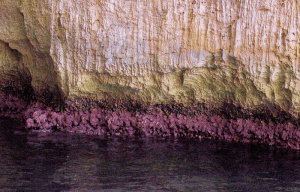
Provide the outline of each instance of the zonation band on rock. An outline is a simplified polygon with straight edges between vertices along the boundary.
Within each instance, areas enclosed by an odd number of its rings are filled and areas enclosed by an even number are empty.
[[[195,107],[185,107],[179,104],[166,105],[146,106],[138,108],[125,108],[129,106],[121,106],[113,108],[103,107],[98,107],[82,110],[74,110],[74,107],[65,106],[64,109],[60,108],[52,108],[40,103],[28,103],[14,96],[0,93],[1,112],[1,116],[19,117],[23,118],[26,122],[24,126],[28,130],[42,132],[60,131],[74,133],[79,133],[106,136],[149,136],[173,138],[174,137],[199,138],[199,139],[206,138],[216,139],[233,142],[258,143],[263,143],[280,147],[296,149],[300,149],[300,132],[298,129],[299,124],[298,120],[287,119],[286,121],[274,122],[271,120],[272,116],[266,113],[265,116],[259,116],[254,114],[242,117],[243,115],[234,114],[234,116],[229,117],[226,111],[207,109],[201,104],[195,105]]]

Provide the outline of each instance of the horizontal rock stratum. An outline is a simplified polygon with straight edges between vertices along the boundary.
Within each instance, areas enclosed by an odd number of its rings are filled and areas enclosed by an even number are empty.
[[[174,101],[188,105],[198,102],[212,103],[215,107],[224,102],[247,108],[263,105],[271,107],[278,106],[296,116],[300,110],[299,57],[300,53],[299,16],[300,1],[296,0],[184,0],[65,0],[2,0],[0,4],[0,84],[3,89],[14,90],[24,94],[34,94],[37,98],[46,101],[71,99],[75,97],[103,99],[116,98],[122,99],[127,98],[147,103],[166,103]]]

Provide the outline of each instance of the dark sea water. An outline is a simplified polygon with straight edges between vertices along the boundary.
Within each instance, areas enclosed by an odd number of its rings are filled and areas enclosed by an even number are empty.
[[[273,149],[267,146],[248,145],[196,140],[178,140],[150,138],[103,138],[96,136],[91,136],[75,134],[53,133],[46,133],[26,134],[11,129],[18,127],[18,123],[8,119],[0,119],[0,191],[126,191],[250,191],[300,191],[300,155],[299,151]]]

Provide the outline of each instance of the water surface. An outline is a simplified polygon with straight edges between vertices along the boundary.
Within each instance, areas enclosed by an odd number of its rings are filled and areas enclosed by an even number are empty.
[[[274,149],[268,146],[247,145],[209,141],[148,138],[122,138],[118,137],[108,138],[75,134],[53,133],[45,133],[27,134],[17,131],[12,131],[13,128],[17,127],[17,123],[9,119],[1,119],[0,140],[0,187],[2,191],[231,191],[300,191],[300,156],[298,151]]]

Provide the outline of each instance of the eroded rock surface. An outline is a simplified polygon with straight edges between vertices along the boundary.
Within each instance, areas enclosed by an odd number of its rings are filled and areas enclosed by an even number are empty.
[[[300,40],[299,35],[299,1],[269,0],[264,1],[256,0],[153,0],[136,1],[132,0],[24,0],[0,1],[0,52],[2,72],[3,87],[7,86],[7,81],[14,82],[13,86],[24,87],[18,80],[21,76],[32,86],[35,94],[41,99],[56,100],[77,97],[91,97],[100,99],[115,98],[130,98],[144,102],[157,103],[174,101],[190,105],[196,101],[218,104],[224,101],[247,108],[259,105],[277,106],[296,115],[300,108],[299,69]],[[12,67],[22,72],[16,74]]]

